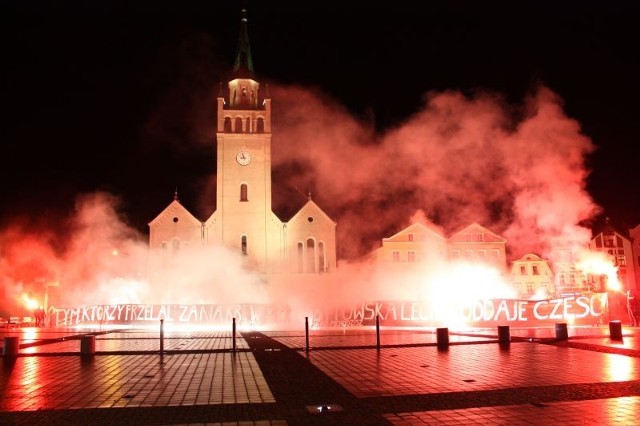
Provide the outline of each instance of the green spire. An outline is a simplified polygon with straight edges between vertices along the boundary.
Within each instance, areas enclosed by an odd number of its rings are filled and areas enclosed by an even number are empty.
[[[245,6],[242,11],[241,25],[236,57],[233,69],[233,74],[237,77],[252,77],[254,72],[253,64],[248,36],[247,21],[247,11]]]

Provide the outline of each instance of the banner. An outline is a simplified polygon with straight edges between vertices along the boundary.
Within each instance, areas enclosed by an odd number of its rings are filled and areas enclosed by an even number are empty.
[[[470,301],[379,301],[337,306],[293,307],[286,305],[260,304],[176,304],[156,305],[134,304],[96,305],[77,308],[60,308],[50,311],[51,321],[59,326],[100,325],[151,325],[163,319],[166,323],[204,325],[229,326],[234,318],[238,326],[262,328],[281,328],[303,323],[305,316],[309,316],[311,327],[355,327],[376,325],[376,317],[381,326],[398,326],[453,327],[457,326],[492,327],[499,325],[528,326],[546,326],[561,322],[565,322],[571,325],[602,325],[609,321],[610,309],[606,292],[542,300],[506,299],[489,299]]]

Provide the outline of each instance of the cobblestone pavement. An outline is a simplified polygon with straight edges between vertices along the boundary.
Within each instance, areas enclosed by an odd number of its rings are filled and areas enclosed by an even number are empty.
[[[568,339],[559,338],[555,329],[511,329],[509,342],[495,330],[447,331],[445,344],[434,329],[382,329],[379,334],[371,328],[327,329],[306,331],[239,331],[234,339],[230,331],[169,331],[162,334],[153,330],[90,330],[22,328],[1,330],[3,350],[0,384],[0,425],[304,425],[308,424],[365,425],[389,424],[396,425],[550,424],[559,425],[640,425],[640,329],[623,326],[623,339],[612,338],[609,327],[602,327],[568,328]]]

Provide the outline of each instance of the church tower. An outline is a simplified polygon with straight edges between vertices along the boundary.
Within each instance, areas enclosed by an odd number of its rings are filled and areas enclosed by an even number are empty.
[[[217,181],[216,210],[205,226],[205,237],[208,243],[219,244],[237,251],[246,257],[247,266],[260,270],[273,270],[275,259],[270,253],[282,247],[282,223],[272,214],[271,201],[271,100],[265,90],[261,90],[260,84],[255,78],[248,34],[246,9],[243,9],[236,56],[232,72],[226,87],[221,85],[217,100]]]

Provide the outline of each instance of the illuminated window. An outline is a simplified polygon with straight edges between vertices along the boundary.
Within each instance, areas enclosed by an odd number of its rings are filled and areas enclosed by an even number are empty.
[[[247,255],[248,254],[247,243],[247,236],[243,235],[241,239],[241,250],[243,255]]]
[[[248,193],[247,184],[242,183],[240,189],[240,200],[241,202],[245,202],[248,201]]]
[[[393,251],[392,252],[392,262],[396,263],[400,262],[400,252],[396,250],[395,250]]]

